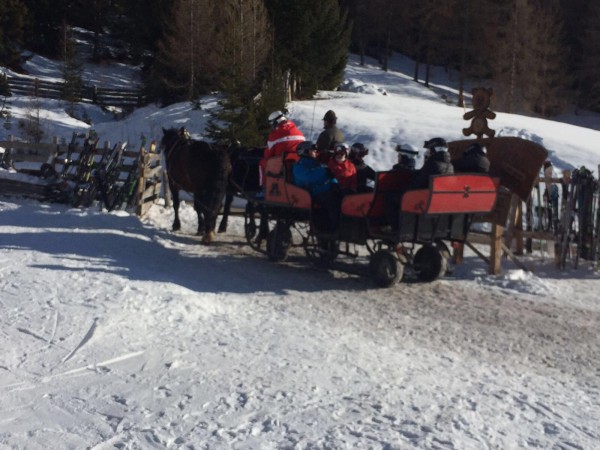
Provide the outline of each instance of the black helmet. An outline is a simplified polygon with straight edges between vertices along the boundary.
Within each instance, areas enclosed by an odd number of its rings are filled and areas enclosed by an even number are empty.
[[[473,154],[484,155],[488,152],[486,152],[486,148],[482,145],[478,143],[473,143],[466,148],[464,152],[466,154]]]
[[[336,123],[337,119],[337,117],[334,111],[332,110],[330,110],[326,112],[322,120],[331,122],[332,123]]]
[[[349,155],[351,159],[361,159],[368,154],[369,150],[369,149],[364,146],[364,144],[360,143],[355,143],[351,146]]]
[[[311,141],[303,141],[298,144],[296,148],[296,151],[299,156],[309,156],[309,153],[311,149],[316,149],[316,145]]]
[[[343,143],[338,143],[340,144],[336,144],[334,148],[334,154],[342,154],[346,156],[347,157],[349,152],[349,148],[347,144]]]
[[[444,152],[448,150],[448,148],[446,140],[440,137],[436,137],[424,142],[424,147],[428,149],[429,151],[433,153],[438,152]]]

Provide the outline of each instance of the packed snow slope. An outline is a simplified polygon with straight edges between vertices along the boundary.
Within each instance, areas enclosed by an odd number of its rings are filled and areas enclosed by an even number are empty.
[[[452,275],[432,283],[405,282],[391,289],[376,289],[368,279],[310,266],[301,252],[294,253],[286,264],[273,264],[243,243],[242,220],[235,216],[228,232],[207,248],[198,243],[194,213],[189,203],[182,205],[182,231],[171,233],[172,211],[159,202],[143,220],[126,211],[83,210],[0,195],[0,448],[15,449],[406,449],[471,449],[548,448],[597,449],[600,445],[600,313],[598,272],[586,263],[559,273],[546,253],[535,253],[525,261],[535,272],[522,272],[506,259],[502,276],[488,276],[484,262],[470,253]],[[348,142],[363,141],[371,150],[368,160],[376,169],[388,168],[395,158],[394,145],[403,141],[417,145],[436,135],[460,140],[464,111],[443,100],[455,94],[442,71],[436,71],[432,90],[410,81],[401,57],[390,73],[381,72],[373,65],[362,67],[352,58],[347,68],[347,91],[321,92],[317,100],[289,104],[290,116],[310,138],[318,133],[324,111],[335,109]],[[546,145],[557,170],[583,165],[596,167],[599,130],[576,125],[579,116],[564,117],[568,124],[500,113],[491,126],[501,134],[526,137]],[[86,106],[102,139],[127,140],[137,146],[141,135],[159,139],[162,127],[186,125],[196,137],[201,137],[215,97],[202,99],[202,111],[182,103],[162,109],[149,105],[116,122],[111,115]],[[48,135],[63,134],[89,126],[67,117],[60,102],[43,102]],[[12,99],[15,117],[26,112],[27,97]]]

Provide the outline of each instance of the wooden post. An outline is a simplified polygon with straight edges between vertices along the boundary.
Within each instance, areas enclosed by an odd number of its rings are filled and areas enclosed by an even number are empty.
[[[516,245],[515,252],[518,255],[523,255],[524,253],[523,225],[522,203],[519,197],[517,197],[518,204],[517,209],[517,215],[514,232],[515,234]]]
[[[148,157],[143,146],[141,146],[139,152],[139,176],[136,188],[136,214],[141,217],[143,213],[143,194],[145,190],[145,186],[146,182],[145,175],[146,168],[148,161]]]
[[[508,225],[506,230],[505,239],[505,245],[509,248],[511,248],[513,238],[515,237],[515,226],[518,220],[518,206],[520,202],[519,197],[515,194],[511,194],[510,200],[510,204],[508,214]]]
[[[489,270],[490,274],[496,275],[500,275],[501,271],[501,263],[502,253],[503,237],[504,227],[496,224],[493,224],[492,226],[490,248],[490,265]]]

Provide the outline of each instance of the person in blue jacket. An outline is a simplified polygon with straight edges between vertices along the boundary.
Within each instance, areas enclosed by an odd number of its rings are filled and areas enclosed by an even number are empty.
[[[332,175],[329,169],[320,163],[318,159],[318,151],[316,145],[309,141],[301,142],[297,147],[297,152],[300,158],[293,166],[293,174],[294,184],[309,191],[314,202],[323,209],[327,211],[328,222],[325,226],[329,229],[323,231],[334,231],[338,226],[340,211],[341,196],[338,182]]]

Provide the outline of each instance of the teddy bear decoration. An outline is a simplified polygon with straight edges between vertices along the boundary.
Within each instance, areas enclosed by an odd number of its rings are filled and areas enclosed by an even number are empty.
[[[469,127],[462,130],[464,135],[468,136],[472,134],[476,135],[479,140],[484,135],[486,135],[493,138],[496,132],[488,127],[488,119],[493,120],[497,115],[489,109],[493,89],[479,88],[474,88],[472,91],[472,100],[473,110],[466,113],[462,116],[466,120],[471,120],[471,123]]]

